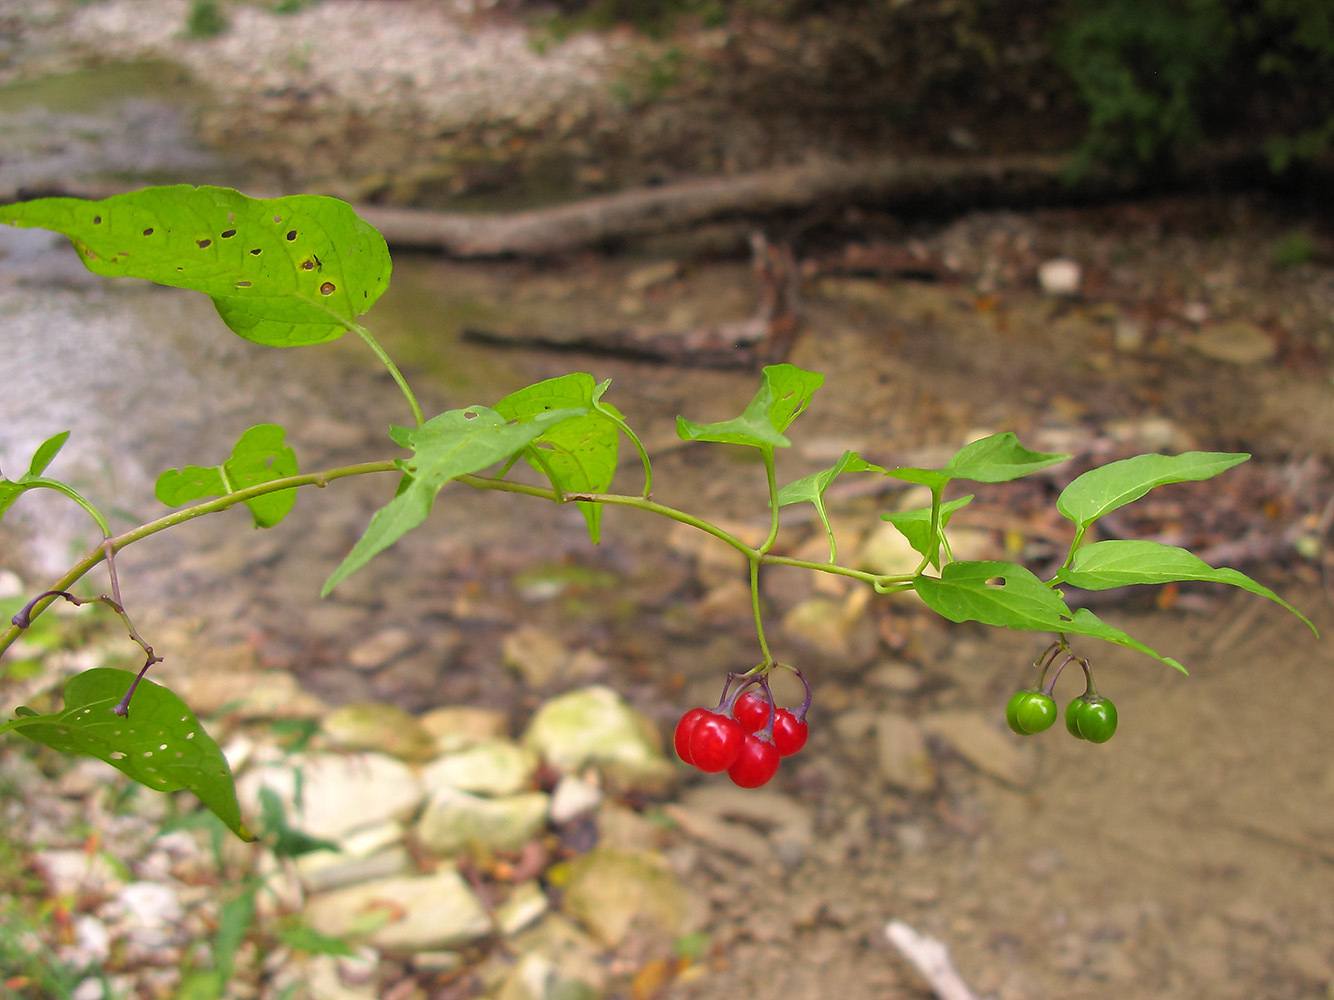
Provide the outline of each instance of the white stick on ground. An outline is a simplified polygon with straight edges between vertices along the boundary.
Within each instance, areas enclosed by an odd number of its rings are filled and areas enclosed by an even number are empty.
[[[894,920],[887,925],[885,933],[888,940],[920,973],[940,1000],[977,1000],[976,996],[962,979],[950,961],[947,947],[940,941],[920,934],[904,922]]]

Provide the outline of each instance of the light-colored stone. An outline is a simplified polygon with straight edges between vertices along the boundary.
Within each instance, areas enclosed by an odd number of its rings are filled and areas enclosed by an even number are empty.
[[[674,279],[680,274],[681,266],[679,261],[667,260],[641,266],[630,272],[625,279],[625,287],[633,292],[642,292],[656,285],[665,283]]]
[[[532,928],[510,940],[511,949],[522,957],[506,977],[495,995],[498,1000],[597,1000],[605,987],[607,975],[599,944],[562,915],[553,912]]]
[[[1257,325],[1245,320],[1235,320],[1228,322],[1208,325],[1190,341],[1190,346],[1196,351],[1212,359],[1240,365],[1254,364],[1269,360],[1275,355],[1277,348],[1269,334]]]
[[[467,850],[504,851],[517,850],[538,834],[546,823],[550,797],[544,793],[534,792],[498,798],[485,798],[445,786],[432,793],[417,827],[417,835],[423,847],[432,852],[445,855],[456,854]]]
[[[529,880],[514,886],[506,900],[496,909],[495,918],[497,927],[501,934],[511,936],[527,928],[544,915],[549,910],[549,904],[546,894],[535,880]]]
[[[912,546],[902,532],[889,522],[883,522],[869,532],[852,564],[857,568],[881,575],[895,575],[910,574],[916,571],[922,560],[922,556]]]
[[[384,754],[364,753],[360,754],[316,754],[295,756],[285,763],[270,765],[247,772],[237,781],[237,790],[244,814],[259,815],[259,791],[264,787],[272,789],[282,802],[289,825],[313,836],[337,840],[355,829],[412,817],[425,797],[419,778],[406,764]],[[299,785],[301,798],[300,808],[295,804]]]
[[[560,679],[571,657],[571,652],[555,633],[535,625],[524,625],[505,636],[502,645],[502,655],[505,666],[519,674],[529,686],[539,688],[545,687]]]
[[[502,712],[468,706],[448,706],[429,711],[420,717],[419,722],[435,740],[437,751],[443,753],[455,751],[476,743],[505,737],[509,730],[507,717]]]
[[[877,717],[876,724],[877,760],[882,777],[893,787],[912,792],[925,792],[934,787],[936,776],[934,767],[920,727],[909,717],[896,713],[884,713]]]
[[[642,921],[671,936],[679,931],[687,910],[687,896],[660,855],[647,852],[632,853],[598,848],[571,861],[562,902],[564,911],[584,926],[606,947],[615,947],[625,939],[636,922]]]
[[[350,665],[360,670],[374,670],[420,645],[412,632],[402,628],[387,628],[376,633],[354,646],[347,654],[347,660]]]
[[[979,712],[966,710],[933,713],[921,719],[921,728],[927,736],[937,739],[979,770],[1015,787],[1028,787],[1036,777],[1037,763],[1032,753],[1017,745],[1011,734],[1001,732],[988,717]]]
[[[825,596],[814,596],[795,605],[782,619],[782,628],[786,635],[823,655],[843,661],[862,662],[871,654],[875,646],[874,626],[860,611],[863,596],[870,590],[862,589],[841,600]]]
[[[331,742],[345,749],[380,752],[403,760],[416,761],[429,760],[436,752],[435,740],[415,717],[394,705],[382,702],[360,702],[338,707],[321,722],[321,729]]]
[[[595,766],[616,789],[664,793],[678,779],[677,771],[662,753],[661,737],[654,726],[610,688],[596,685],[563,694],[546,702],[535,713],[523,737],[524,744],[532,748],[551,766],[564,773],[577,773],[590,766]]]
[[[492,920],[465,880],[455,869],[446,869],[429,875],[380,879],[309,898],[305,915],[312,928],[325,935],[363,939],[376,948],[412,951],[446,949],[482,939],[494,931]]]
[[[597,809],[603,799],[602,790],[595,780],[586,780],[582,777],[572,774],[566,774],[559,779],[552,792],[550,811],[551,822],[559,826]]]
[[[665,814],[688,836],[714,850],[745,863],[766,866],[774,861],[773,850],[765,837],[748,826],[675,803],[668,803],[662,807]]]
[[[513,794],[532,787],[539,762],[535,751],[507,740],[493,740],[475,744],[465,749],[438,757],[421,770],[421,778],[428,793],[441,788],[451,788],[484,795],[500,796]]]
[[[349,839],[343,842],[344,851],[319,850],[306,853],[295,859],[295,867],[302,886],[309,893],[326,891],[375,879],[408,874],[413,870],[413,862],[404,845],[397,842],[369,849],[359,846],[348,846]],[[377,829],[382,830],[392,828],[398,824],[388,824]]]
[[[1082,277],[1082,269],[1078,262],[1065,258],[1052,258],[1039,265],[1037,274],[1039,286],[1045,294],[1056,296],[1073,296],[1079,293]]]
[[[313,694],[302,689],[294,676],[286,671],[251,671],[201,670],[181,674],[179,680],[173,680],[172,688],[201,717],[215,713],[227,706],[243,719],[297,719],[320,718],[329,711],[329,706]]]

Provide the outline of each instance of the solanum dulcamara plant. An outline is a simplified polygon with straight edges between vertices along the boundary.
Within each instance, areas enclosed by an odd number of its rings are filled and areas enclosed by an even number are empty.
[[[737,417],[705,424],[678,417],[677,432],[686,441],[756,448],[766,472],[769,531],[753,545],[701,515],[654,501],[651,457],[609,395],[610,382],[579,371],[524,387],[491,404],[466,406],[427,417],[398,367],[359,320],[388,287],[392,261],[384,238],[341,200],[309,194],[258,200],[227,188],[178,185],[144,189],[100,200],[47,198],[0,206],[0,223],[64,233],[89,270],[204,292],[232,333],[259,344],[290,348],[318,345],[352,333],[383,363],[403,395],[411,419],[389,430],[395,452],[382,460],[303,472],[281,426],[261,422],[241,432],[231,453],[161,473],[154,492],[169,512],[129,530],[114,533],[98,505],[49,472],[69,432],[55,433],[37,448],[23,474],[0,480],[0,515],[30,490],[52,491],[81,506],[101,531],[102,541],[25,604],[0,633],[0,655],[55,601],[109,605],[144,658],[138,673],[102,667],[85,670],[65,682],[60,711],[44,715],[22,706],[0,728],[63,752],[98,757],[147,787],[161,791],[190,790],[238,836],[249,838],[226,759],[186,703],[144,675],[163,658],[138,631],[121,597],[115,558],[126,546],[194,519],[245,504],[259,527],[272,527],[290,512],[301,489],[355,476],[383,476],[386,501],[323,585],[325,595],[423,521],[446,485],[524,495],[540,502],[577,504],[596,543],[605,507],[622,506],[689,525],[726,543],[749,568],[758,662],[727,674],[717,706],[688,708],[674,732],[674,746],[682,761],[748,788],[763,784],[806,742],[811,687],[799,668],[777,658],[765,635],[759,590],[761,566],[787,566],[849,578],[887,596],[914,591],[923,605],[948,620],[1045,633],[1053,638],[1033,666],[1038,681],[1011,697],[1004,714],[1015,733],[1032,734],[1052,726],[1059,713],[1052,696],[1055,678],[1071,662],[1083,671],[1087,689],[1063,713],[1069,733],[1092,744],[1106,741],[1117,728],[1116,708],[1095,686],[1089,657],[1071,644],[1092,638],[1130,647],[1185,672],[1181,664],[1063,598],[1062,585],[1089,590],[1178,581],[1206,581],[1235,586],[1277,602],[1302,617],[1276,594],[1234,569],[1213,567],[1186,549],[1141,539],[1085,541],[1096,520],[1165,484],[1208,480],[1250,457],[1231,453],[1144,454],[1091,469],[1067,484],[1055,504],[1072,526],[1068,554],[1049,580],[1014,562],[955,560],[947,533],[950,520],[973,496],[944,497],[950,483],[1003,483],[1040,471],[1069,457],[1027,449],[1009,432],[973,440],[937,468],[882,467],[849,450],[827,469],[782,482],[775,457],[790,444],[787,433],[825,380],[821,374],[784,363],[764,367],[755,396]],[[881,574],[840,564],[825,504],[828,487],[843,475],[880,476],[928,488],[930,505],[882,514],[921,556],[913,573]],[[811,503],[829,536],[829,560],[805,560],[774,552],[783,507]],[[631,493],[611,491],[623,442],[639,454],[643,479]],[[769,681],[776,671],[791,671],[807,694],[796,706],[776,705]],[[510,476],[520,460],[537,470],[548,485],[534,485]],[[101,565],[106,586],[75,589]]]

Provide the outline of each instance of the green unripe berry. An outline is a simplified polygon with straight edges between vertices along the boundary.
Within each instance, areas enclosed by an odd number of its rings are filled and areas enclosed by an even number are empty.
[[[1021,691],[1014,694],[1007,705],[1006,714],[1007,722],[1012,730],[1021,735],[1029,735],[1044,731],[1053,725],[1058,715],[1055,703],[1049,695],[1035,691]]]
[[[1111,739],[1117,728],[1118,718],[1116,708],[1110,700],[1100,696],[1083,696],[1072,701],[1067,707],[1065,714],[1066,729],[1075,737],[1095,743],[1103,743]]]

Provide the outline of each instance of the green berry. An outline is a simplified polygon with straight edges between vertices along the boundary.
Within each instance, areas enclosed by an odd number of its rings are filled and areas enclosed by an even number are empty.
[[[1012,730],[1021,735],[1037,734],[1051,727],[1057,718],[1058,712],[1054,701],[1049,695],[1036,691],[1021,691],[1014,694],[1007,705],[1006,714],[1007,722]]]
[[[1072,701],[1067,707],[1065,714],[1066,729],[1077,738],[1087,740],[1094,743],[1103,743],[1111,739],[1117,728],[1118,718],[1116,708],[1110,700],[1100,696],[1090,697],[1086,695]]]

